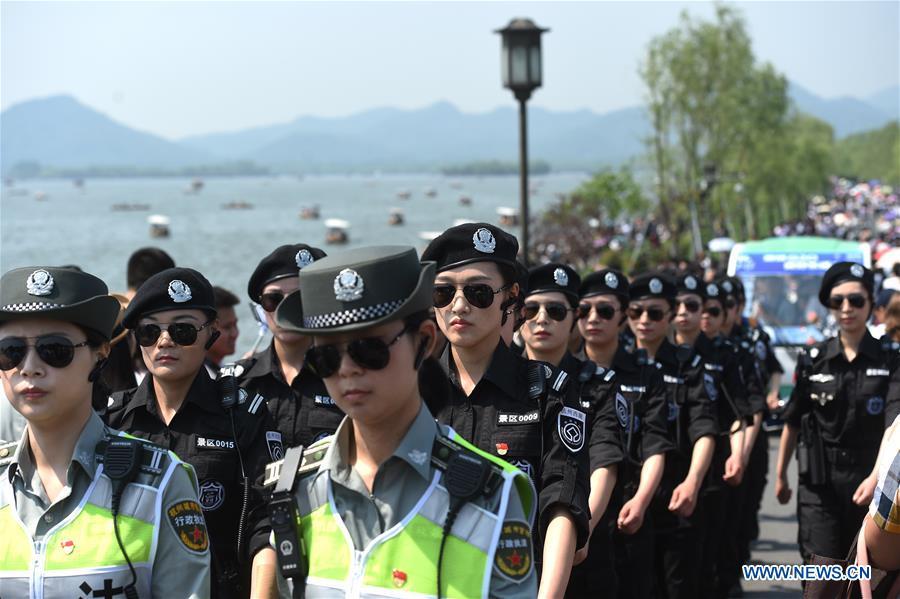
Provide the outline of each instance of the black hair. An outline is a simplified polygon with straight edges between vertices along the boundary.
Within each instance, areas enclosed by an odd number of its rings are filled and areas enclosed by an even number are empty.
[[[435,320],[432,314],[429,310],[422,310],[409,314],[402,319],[404,326],[410,334],[417,334],[422,323],[428,320],[436,321]]]
[[[129,257],[127,265],[127,286],[131,289],[137,289],[148,279],[154,275],[167,269],[175,267],[175,262],[164,250],[154,247],[146,247],[137,250]]]
[[[213,286],[214,305],[217,310],[224,308],[230,308],[240,303],[239,298],[231,292],[219,286]]]

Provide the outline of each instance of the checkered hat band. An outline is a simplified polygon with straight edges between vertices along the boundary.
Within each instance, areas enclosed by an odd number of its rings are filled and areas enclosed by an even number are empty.
[[[63,304],[40,302],[29,302],[27,303],[18,303],[8,304],[0,307],[0,311],[13,312],[35,312],[63,308],[67,305]]]
[[[403,304],[405,300],[397,300],[350,310],[340,311],[322,315],[317,315],[303,318],[304,328],[318,329],[333,328],[339,326],[376,319],[390,314],[395,311]]]

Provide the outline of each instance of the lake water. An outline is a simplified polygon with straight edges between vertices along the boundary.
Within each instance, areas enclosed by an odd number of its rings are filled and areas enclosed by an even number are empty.
[[[497,223],[497,207],[518,207],[518,177],[450,178],[434,175],[376,176],[259,177],[207,179],[200,193],[187,194],[189,179],[88,179],[80,189],[68,181],[18,181],[0,191],[0,271],[38,264],[56,265],[75,264],[105,280],[113,291],[125,290],[126,259],[137,248],[153,245],[165,249],[179,265],[198,269],[214,284],[229,289],[242,299],[238,311],[242,329],[237,348],[240,353],[251,347],[257,333],[246,298],[246,282],[259,260],[280,244],[305,242],[331,253],[343,248],[384,244],[411,244],[421,251],[427,243],[419,238],[419,232],[444,230],[459,218]],[[562,173],[530,178],[534,190],[529,201],[533,214],[556,200],[556,194],[570,192],[589,177],[581,173]],[[337,218],[349,221],[350,243],[344,246],[326,246],[324,219]],[[170,238],[150,238],[147,216],[160,213],[171,218]],[[300,220],[301,207],[315,204],[320,205],[320,220]],[[389,226],[387,217],[394,206],[404,211],[405,225]],[[114,211],[115,204],[147,204],[147,211]],[[225,210],[221,206],[233,202],[247,202],[254,207],[244,210]],[[470,207],[457,203],[462,194],[473,198]],[[400,200],[396,194],[403,189],[412,192],[409,200]],[[437,192],[436,197],[425,197],[426,188]]]

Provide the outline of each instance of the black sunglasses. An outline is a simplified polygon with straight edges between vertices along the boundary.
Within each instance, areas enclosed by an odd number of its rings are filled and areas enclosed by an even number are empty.
[[[711,307],[704,308],[703,313],[715,318],[719,317],[723,311],[718,307],[713,306]]]
[[[353,340],[346,345],[346,352],[357,365],[368,370],[382,370],[390,363],[390,349],[403,335],[409,331],[409,327],[404,327],[393,339],[387,342],[378,337],[372,337]],[[313,345],[307,350],[305,359],[307,364],[316,375],[323,379],[333,376],[340,368],[342,356],[342,352],[338,345],[331,344]]]
[[[49,366],[56,368],[64,368],[73,362],[75,349],[90,344],[86,341],[76,344],[64,336],[58,335],[46,335],[37,337],[6,337],[0,341],[0,370],[7,371],[16,367],[25,359],[29,347],[33,347],[42,361]],[[29,344],[27,340],[34,340],[34,344]]]
[[[594,310],[599,318],[606,320],[612,320],[616,313],[617,309],[612,305],[604,303],[595,303],[583,302],[579,304],[576,315],[579,319],[588,317],[591,311]]]
[[[701,307],[700,302],[693,300],[677,300],[675,305],[684,305],[687,311],[691,313],[695,313],[699,311]]]
[[[174,343],[181,346],[189,346],[195,343],[199,332],[210,325],[213,321],[209,321],[198,327],[188,323],[170,323],[165,329]],[[134,330],[135,337],[139,345],[143,347],[149,347],[155,344],[159,338],[163,329],[158,324],[143,324],[137,326]]]
[[[260,295],[260,304],[265,311],[270,313],[274,312],[285,297],[285,293],[278,291],[280,292],[271,292]]]
[[[495,295],[508,288],[510,285],[505,285],[495,291],[490,285],[484,284],[469,284],[462,287],[463,294],[467,302],[476,308],[483,309],[490,307],[493,303]],[[435,308],[443,308],[447,306],[452,302],[456,295],[457,287],[447,284],[439,284],[434,286],[433,295],[433,304]]]
[[[639,320],[644,313],[646,312],[650,320],[656,322],[662,321],[665,318],[668,311],[657,307],[651,307],[645,308],[641,306],[630,306],[627,310],[628,317],[633,320]]]
[[[865,295],[857,293],[853,293],[846,296],[838,294],[830,296],[828,299],[828,307],[835,310],[841,309],[845,299],[847,300],[852,307],[859,309],[865,306],[867,299]]]
[[[530,320],[536,318],[542,306],[546,310],[547,314],[553,321],[564,321],[568,313],[573,310],[564,304],[557,302],[551,302],[544,304],[533,302],[526,302],[524,306],[524,314],[525,320]]]

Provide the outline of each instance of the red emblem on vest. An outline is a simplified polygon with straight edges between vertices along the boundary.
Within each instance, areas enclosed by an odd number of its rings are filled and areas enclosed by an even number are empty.
[[[502,456],[507,454],[508,452],[508,444],[503,442],[499,442],[501,443],[496,443],[496,449],[498,454]]]
[[[392,572],[393,582],[394,586],[398,588],[402,587],[406,584],[408,577],[406,573],[398,569],[394,569]]]
[[[74,542],[70,539],[66,539],[61,542],[60,545],[63,551],[66,555],[70,555],[74,550],[75,546]]]

